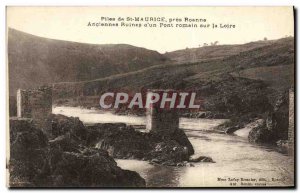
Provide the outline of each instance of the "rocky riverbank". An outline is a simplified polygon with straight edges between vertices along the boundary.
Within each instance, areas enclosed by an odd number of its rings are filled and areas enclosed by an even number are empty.
[[[52,115],[51,119],[52,129],[52,133],[51,133],[53,140],[49,141],[60,141],[62,137],[72,139],[67,148],[73,148],[78,149],[80,145],[91,147],[107,151],[111,157],[122,159],[135,159],[148,160],[157,163],[168,165],[176,165],[177,163],[189,160],[190,155],[194,154],[194,150],[186,135],[182,130],[178,129],[168,136],[163,136],[158,133],[147,133],[138,131],[132,126],[128,126],[123,123],[109,123],[90,125],[84,125],[78,118],[68,117],[61,115]]]
[[[35,124],[34,120],[25,118],[10,118],[10,159],[8,167],[10,174],[10,186],[13,187],[115,187],[143,187],[146,185],[144,179],[140,177],[137,172],[120,169],[113,158],[146,160],[153,164],[173,166],[193,166],[193,162],[214,162],[211,158],[203,156],[192,159],[189,158],[195,152],[192,145],[183,131],[177,128],[173,133],[166,136],[151,132],[147,133],[139,131],[134,127],[121,123],[110,124],[110,123],[90,125],[84,125],[78,118],[52,114],[48,119],[49,124],[52,128],[44,129],[38,128]]]
[[[237,119],[231,119],[231,121],[223,124],[215,128],[216,130],[221,131],[227,134],[232,134],[236,131],[240,129],[249,129],[250,131],[248,137],[249,142],[256,143],[265,144],[269,144],[280,147],[285,148],[287,142],[286,141],[288,138],[289,116],[289,103],[288,92],[284,92],[278,99],[275,104],[273,109],[269,111],[259,115],[254,116],[251,114],[246,114],[242,116]]]
[[[189,165],[190,156],[194,154],[194,150],[192,145],[185,134],[183,130],[179,129],[168,135],[162,135],[159,133],[147,132],[140,131],[139,127],[123,124],[125,123],[101,123],[90,125],[85,125],[77,118],[66,117],[62,115],[53,115],[52,121],[53,137],[59,137],[62,133],[66,132],[66,128],[70,128],[70,133],[80,139],[86,146],[107,151],[111,157],[122,159],[132,159],[145,160],[151,163],[156,164],[172,166],[182,166]],[[202,156],[197,159],[197,162],[213,162],[212,158]],[[195,159],[190,161],[195,163]]]
[[[10,118],[10,159],[8,167],[9,171],[9,183],[10,187],[143,187],[146,185],[144,179],[136,172],[121,169],[114,160],[105,150],[98,149],[87,146],[86,141],[86,130],[78,118],[70,118],[63,116],[52,115],[51,119],[53,127],[51,134],[52,136],[48,139],[46,135],[39,129],[34,126],[34,122],[30,119],[18,118]]]

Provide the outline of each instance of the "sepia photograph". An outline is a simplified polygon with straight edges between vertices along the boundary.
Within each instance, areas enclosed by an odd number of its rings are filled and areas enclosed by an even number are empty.
[[[8,188],[198,188],[295,188],[296,167],[295,105],[295,11],[293,6],[268,6],[205,7],[197,6],[177,7],[165,6],[147,7],[125,6],[121,7],[97,6],[76,7],[44,6],[6,6],[7,125],[6,148],[6,181]]]

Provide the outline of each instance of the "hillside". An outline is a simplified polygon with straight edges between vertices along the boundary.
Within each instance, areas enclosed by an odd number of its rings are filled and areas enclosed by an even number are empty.
[[[135,91],[144,90],[148,88],[160,88],[186,90],[192,90],[197,92],[198,98],[205,98],[205,103],[204,108],[207,110],[229,115],[237,113],[246,113],[253,112],[262,113],[270,110],[281,93],[293,86],[294,82],[293,76],[294,72],[294,38],[285,38],[280,40],[266,41],[263,46],[259,41],[255,47],[255,43],[251,43],[253,49],[249,49],[249,45],[245,43],[245,48],[235,54],[232,52],[225,57],[208,59],[192,63],[180,63],[159,65],[132,72],[115,75],[108,77],[90,81],[58,83],[54,85],[54,91],[56,100],[62,103],[73,101],[69,104],[76,105],[88,106],[93,104],[97,106],[97,102],[99,95],[106,91],[116,91],[120,90]],[[94,95],[94,101],[88,99]],[[252,73],[258,70],[262,73]],[[274,70],[279,71],[274,75]],[[241,48],[244,45],[237,45]],[[65,102],[61,99],[68,99]]]
[[[238,45],[229,45],[211,46],[175,51],[163,55],[153,51],[128,45],[95,45],[48,39],[34,36],[10,29],[8,35],[9,87],[11,95],[15,95],[16,88],[31,88],[46,84],[53,83],[53,96],[55,104],[77,106],[98,107],[99,95],[107,91],[120,91],[137,92],[151,88],[159,88],[185,90],[191,90],[197,92],[198,99],[204,100],[203,108],[207,111],[212,111],[216,114],[222,114],[226,117],[235,115],[236,113],[265,112],[272,108],[281,94],[294,86],[294,38],[290,37],[277,40],[261,41]],[[12,96],[10,100],[14,103],[16,97]]]
[[[197,48],[188,48],[171,52],[167,52],[166,51],[165,56],[171,59],[176,63],[191,63],[208,60],[225,58],[231,56],[236,55],[240,53],[252,50],[258,48],[266,46],[271,45],[277,41],[275,40],[270,40],[268,41],[260,41],[252,42],[244,44],[228,45],[223,45],[205,46]]]
[[[237,53],[238,54],[218,59],[213,58],[208,60],[192,63],[167,64],[155,66],[127,73],[119,74],[89,81],[73,82],[63,82],[55,84],[55,86],[59,87],[59,85],[86,85],[86,91],[93,87],[98,89],[99,93],[103,92],[107,89],[120,88],[129,88],[129,89],[153,86],[154,87],[164,87],[177,88],[181,87],[186,88],[203,81],[205,82],[218,81],[222,79],[222,75],[248,78],[256,80],[261,80],[260,74],[252,73],[252,77],[247,77],[245,72],[251,70],[258,68],[264,68],[266,73],[270,72],[269,77],[274,73],[274,68],[280,68],[280,72],[277,72],[277,77],[283,76],[287,77],[287,73],[291,74],[289,84],[293,84],[293,80],[294,46],[293,38],[287,38],[278,40],[261,47],[258,46],[251,50]],[[284,69],[286,73],[279,73]],[[88,92],[83,94],[89,95]]]
[[[43,38],[12,29],[8,29],[8,55],[9,77],[9,85],[10,95],[15,95],[16,89],[21,88],[31,88],[50,83],[69,81],[77,82],[75,81],[91,80],[108,76],[120,73],[124,73],[141,69],[151,66],[165,63],[169,59],[155,51],[123,44],[100,45],[79,43]]]

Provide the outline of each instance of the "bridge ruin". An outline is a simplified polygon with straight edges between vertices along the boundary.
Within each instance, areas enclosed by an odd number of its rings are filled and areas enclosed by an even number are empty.
[[[155,103],[155,104],[150,105],[146,112],[146,131],[155,133],[159,133],[163,135],[167,135],[172,134],[175,130],[179,128],[179,116],[177,111],[176,108],[160,108],[159,103]],[[151,99],[152,96],[149,96],[155,93],[166,92],[166,90],[153,90],[148,90],[147,97],[147,99]],[[167,90],[168,91],[172,92],[171,90]]]
[[[45,133],[50,133],[46,131],[51,128],[51,123],[49,123],[48,119],[49,117],[52,113],[52,88],[47,86],[45,86],[40,88],[23,90],[24,89],[18,89],[17,94],[17,117],[20,118],[31,118],[35,124],[37,126],[42,129]]]

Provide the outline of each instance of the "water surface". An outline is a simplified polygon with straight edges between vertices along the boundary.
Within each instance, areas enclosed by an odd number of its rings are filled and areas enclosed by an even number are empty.
[[[184,129],[195,150],[195,157],[202,155],[211,157],[217,163],[194,163],[195,167],[182,167],[154,166],[145,161],[131,160],[116,160],[118,164],[121,168],[136,171],[146,180],[147,186],[152,187],[181,187],[194,186],[198,187],[209,186],[213,187],[220,186],[251,186],[255,185],[266,186],[289,186],[293,185],[294,178],[292,157],[280,153],[271,147],[255,145],[248,142],[247,137],[248,130],[241,130],[235,135],[226,135],[215,132],[212,128],[222,123],[227,120],[197,119],[180,118],[180,128]],[[110,113],[106,113],[96,110],[89,110],[71,107],[54,107],[53,112],[57,114],[63,114],[67,116],[75,116],[80,118],[80,120],[86,123],[123,122],[128,124],[139,125],[145,124],[145,117],[124,116],[114,115]],[[241,178],[251,180],[253,180],[250,185],[248,181],[241,182]]]

